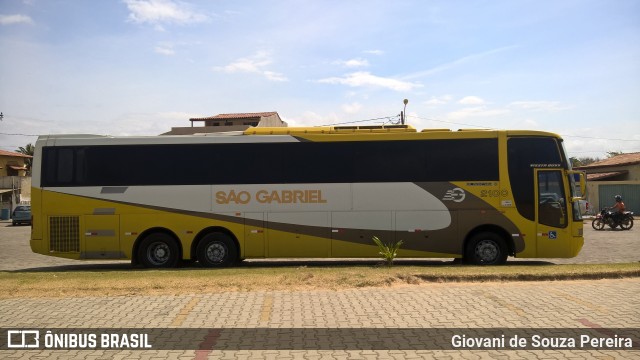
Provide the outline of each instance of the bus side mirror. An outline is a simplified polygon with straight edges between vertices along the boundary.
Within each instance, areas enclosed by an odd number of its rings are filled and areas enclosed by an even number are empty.
[[[584,172],[580,171],[569,171],[569,175],[572,179],[571,186],[575,186],[574,193],[580,195],[575,197],[571,200],[575,201],[582,200],[586,199],[586,176]]]

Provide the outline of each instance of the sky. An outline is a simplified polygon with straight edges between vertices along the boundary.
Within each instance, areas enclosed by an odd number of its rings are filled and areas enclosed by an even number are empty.
[[[4,116],[0,124],[0,147],[8,151],[35,141],[40,134],[74,133],[116,135],[156,135],[180,126],[190,126],[189,118],[228,113],[276,111],[291,126],[312,126],[336,124],[388,124],[396,122],[407,98],[407,123],[417,128],[471,128],[543,130],[562,134],[570,157],[605,157],[607,151],[640,152],[640,0],[438,0],[280,0],[276,1],[186,0],[0,0],[0,110]]]

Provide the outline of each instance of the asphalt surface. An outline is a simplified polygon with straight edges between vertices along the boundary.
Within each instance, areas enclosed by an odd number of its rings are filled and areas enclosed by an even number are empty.
[[[0,358],[121,359],[202,359],[206,358],[241,359],[277,358],[292,359],[344,359],[465,358],[472,359],[495,358],[549,359],[564,358],[640,358],[640,278],[606,280],[538,282],[428,284],[341,290],[228,292],[224,293],[198,293],[196,288],[191,295],[155,295],[64,298],[12,298],[0,300],[0,349],[8,341],[19,342],[19,338],[10,338],[7,329],[28,329],[42,331],[41,341],[47,329],[57,333],[77,333],[81,329],[97,333],[98,338],[123,328],[148,334],[151,349],[89,350],[69,349],[16,349],[0,350]],[[29,228],[0,224],[0,243],[4,246],[0,256],[0,269],[11,275],[26,271],[56,271],[130,268],[129,262],[82,262],[53,258],[31,253],[28,244]],[[525,260],[532,263],[596,263],[637,262],[640,257],[640,239],[636,227],[630,231],[594,231],[585,227],[585,245],[581,255],[572,259]],[[599,346],[593,347],[578,345],[567,348],[532,346],[536,334],[545,339],[581,339],[581,337],[629,339],[635,348]],[[508,341],[518,335],[528,341],[528,347],[501,347],[478,350],[453,347],[454,337],[492,336],[499,339],[503,334]],[[279,261],[256,261],[247,266],[271,266],[288,263]],[[440,263],[444,260],[423,260],[422,264]]]

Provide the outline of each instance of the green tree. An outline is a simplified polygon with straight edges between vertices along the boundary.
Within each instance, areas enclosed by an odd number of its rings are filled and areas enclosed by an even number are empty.
[[[33,157],[35,148],[34,148],[33,144],[29,143],[24,147],[20,147],[15,151],[18,153],[31,156]],[[27,158],[26,160],[25,158],[25,163],[27,170],[27,175],[31,175],[32,159],[33,158]]]
[[[597,162],[601,160],[600,158],[588,157],[571,157],[570,160],[573,168],[574,167],[585,166],[595,162]]]
[[[621,151],[608,151],[607,153],[607,157],[610,158],[620,155],[625,154]]]

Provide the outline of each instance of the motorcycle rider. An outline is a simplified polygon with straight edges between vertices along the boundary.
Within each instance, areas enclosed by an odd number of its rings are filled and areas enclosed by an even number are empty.
[[[614,219],[616,222],[620,222],[623,215],[626,209],[624,202],[622,201],[622,197],[619,195],[614,196],[616,203],[610,208],[613,213]]]

